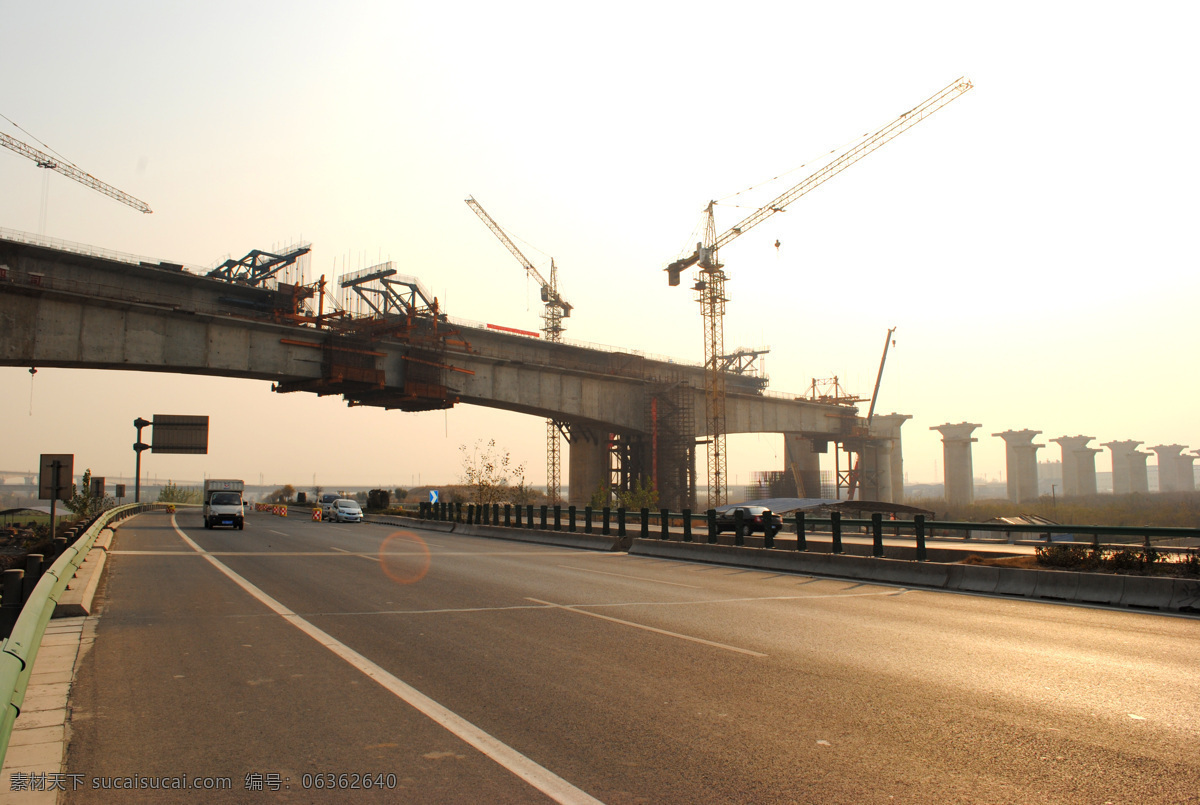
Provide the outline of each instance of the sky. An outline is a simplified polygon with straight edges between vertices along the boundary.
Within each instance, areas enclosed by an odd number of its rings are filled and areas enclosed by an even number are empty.
[[[975,475],[997,481],[1004,474],[1003,430],[1039,429],[1042,461],[1061,457],[1052,437],[1080,435],[1200,448],[1195,312],[1200,286],[1194,235],[1200,155],[1195,147],[1198,5],[1182,3],[1014,3],[514,2],[20,2],[2,0],[0,131],[47,151],[150,204],[146,216],[0,148],[0,227],[198,267],[303,240],[312,244],[311,272],[331,277],[388,260],[421,279],[452,317],[534,330],[541,325],[538,287],[463,202],[473,195],[547,277],[551,255],[559,268],[559,291],[574,307],[565,339],[702,363],[701,315],[687,282],[670,289],[662,267],[685,251],[710,199],[722,232],[817,169],[823,156],[890,121],[963,75],[975,88],[721,250],[728,277],[725,347],[770,347],[764,363],[772,391],[803,393],[815,378],[838,376],[849,393],[870,397],[888,328],[895,327],[875,411],[911,414],[902,431],[907,482],[941,482],[940,423],[976,422]],[[1,471],[32,469],[40,453],[67,452],[100,475],[133,475],[133,419],[163,413],[211,416],[208,456],[144,455],[149,478],[239,477],[266,484],[403,486],[456,483],[462,475],[462,447],[494,438],[535,484],[545,483],[544,419],[472,407],[417,414],[348,407],[338,398],[273,394],[268,383],[170,375],[0,367]],[[728,470],[732,485],[747,484],[753,471],[783,469],[782,436],[730,436]]]

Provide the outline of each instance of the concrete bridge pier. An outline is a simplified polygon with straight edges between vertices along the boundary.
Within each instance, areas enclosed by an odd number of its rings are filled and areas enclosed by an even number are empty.
[[[1194,491],[1194,482],[1192,466],[1193,457],[1185,457],[1181,455],[1185,445],[1161,445],[1149,448],[1158,455],[1158,492]],[[1186,460],[1186,472],[1184,466]]]
[[[1139,451],[1130,454],[1130,476],[1131,492],[1149,493],[1147,461],[1151,454]]]
[[[797,490],[796,495],[802,498],[822,498],[821,489],[820,453],[828,451],[828,442],[823,441],[819,444],[825,449],[818,449],[813,440],[799,433],[784,433],[785,453],[785,472],[789,472],[796,481]]]
[[[878,484],[873,497],[862,496],[862,499],[872,499],[884,502],[902,503],[904,498],[903,469],[903,456],[901,434],[901,426],[913,416],[893,413],[886,415],[874,415],[871,420],[871,433],[872,441],[868,442],[867,450],[874,449],[877,454],[876,461]]]
[[[1136,448],[1144,442],[1133,440],[1115,441],[1103,444],[1111,451],[1113,482],[1113,493],[1118,495],[1149,491],[1146,467],[1146,460],[1150,454],[1138,452]]]
[[[946,424],[929,428],[941,432],[943,440],[944,476],[944,496],[948,505],[968,505],[974,502],[972,443],[979,441],[970,434],[982,424],[964,423]]]
[[[1012,430],[993,434],[993,436],[1003,438],[1006,444],[1006,470],[1008,499],[1016,504],[1036,500],[1039,498],[1037,461],[1036,451],[1046,445],[1033,443],[1033,438],[1042,432],[1028,429],[1019,431]]]
[[[594,493],[601,487],[610,484],[610,452],[605,433],[601,435],[587,429],[574,428],[568,450],[568,504],[583,508],[589,504]]]
[[[1101,451],[1097,448],[1091,448],[1086,445],[1095,437],[1081,436],[1070,437],[1064,436],[1050,440],[1061,445],[1062,453],[1063,491],[1066,496],[1086,495],[1097,495],[1097,489],[1095,467],[1095,454]]]

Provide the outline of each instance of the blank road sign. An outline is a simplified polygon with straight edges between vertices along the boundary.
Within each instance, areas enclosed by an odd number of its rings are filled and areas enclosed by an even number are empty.
[[[157,415],[153,418],[152,441],[152,453],[195,454],[207,454],[209,416]]]
[[[46,500],[58,499],[65,502],[71,500],[71,492],[73,469],[73,454],[41,454],[40,461],[39,486],[39,499]],[[55,475],[55,466],[56,462],[58,466],[57,479]]]

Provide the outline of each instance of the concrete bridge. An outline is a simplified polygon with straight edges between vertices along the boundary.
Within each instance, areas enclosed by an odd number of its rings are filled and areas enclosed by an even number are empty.
[[[410,281],[411,294],[373,316],[355,317],[314,312],[314,287],[280,282],[249,284],[242,278],[201,275],[178,264],[152,263],[132,257],[0,231],[0,365],[154,371],[271,380],[276,391],[342,395],[348,403],[411,411],[447,408],[460,403],[499,408],[556,420],[569,441],[569,502],[582,504],[601,483],[622,487],[638,477],[653,480],[664,504],[673,508],[696,507],[696,445],[705,438],[703,367],[650,359],[640,354],[559,343],[452,321]],[[863,498],[893,501],[902,499],[900,426],[908,416],[875,417],[870,432],[854,407],[766,392],[760,379],[731,373],[727,380],[727,433],[785,433],[786,461],[801,495],[820,496],[820,456],[832,442],[857,454],[858,483]]]

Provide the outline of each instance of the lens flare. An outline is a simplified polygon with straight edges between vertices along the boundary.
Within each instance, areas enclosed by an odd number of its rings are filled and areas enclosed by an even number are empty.
[[[411,531],[397,531],[388,536],[381,545],[379,551],[380,564],[384,572],[390,579],[399,584],[412,584],[418,582],[426,576],[431,563],[431,554],[425,541]]]

